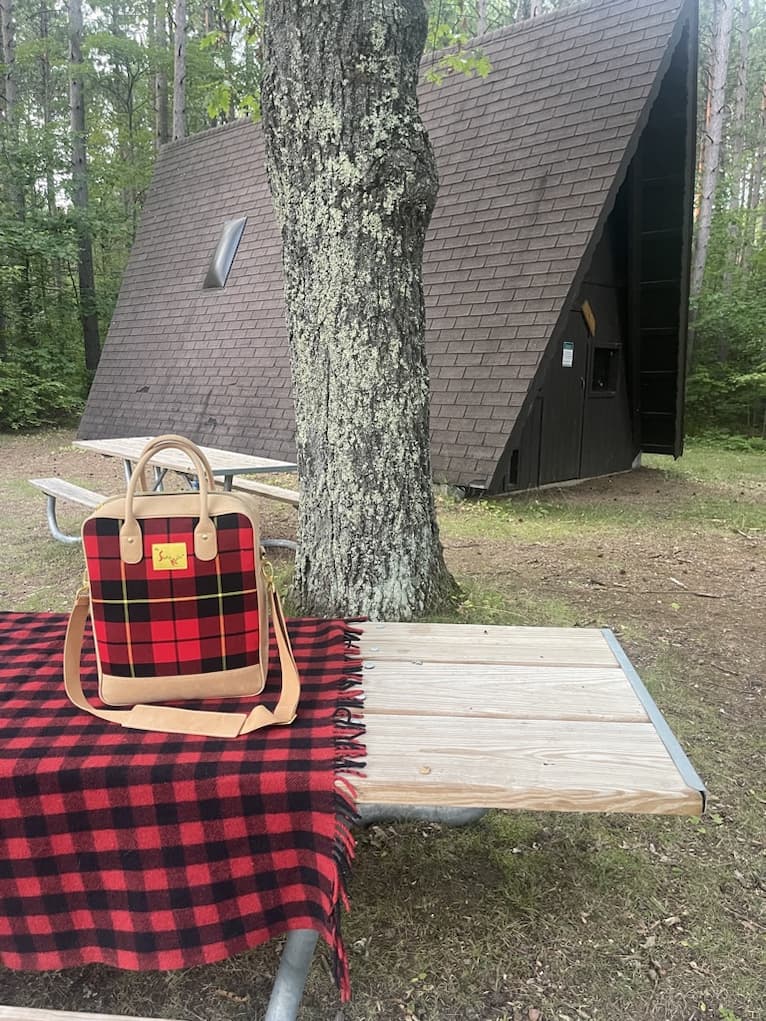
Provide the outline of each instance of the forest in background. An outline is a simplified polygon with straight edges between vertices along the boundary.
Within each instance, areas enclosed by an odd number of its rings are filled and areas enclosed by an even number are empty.
[[[104,6],[83,6],[80,0],[0,0],[0,429],[16,429],[57,422],[80,411],[107,331],[158,149],[171,141],[244,116],[258,117],[264,0],[115,0]],[[697,186],[692,281],[692,322],[687,403],[687,431],[741,434],[763,440],[766,426],[766,0],[701,0]],[[425,58],[429,76],[488,73],[487,62],[469,40],[490,30],[570,5],[573,0],[429,0],[430,31]],[[452,46],[451,58],[437,55]]]

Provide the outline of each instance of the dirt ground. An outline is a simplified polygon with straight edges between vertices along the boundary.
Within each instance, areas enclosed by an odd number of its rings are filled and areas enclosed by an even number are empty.
[[[678,462],[651,458],[640,471],[530,495],[476,502],[440,495],[439,514],[447,561],[467,593],[458,619],[480,622],[606,626],[614,630],[710,790],[707,818],[698,820],[495,813],[481,826],[458,832],[414,825],[378,828],[360,835],[346,939],[350,949],[354,1000],[340,1011],[325,964],[311,971],[301,1018],[322,1021],[701,1021],[763,1021],[766,996],[766,746],[763,726],[766,661],[766,454],[742,460],[701,450]],[[81,577],[82,551],[53,543],[47,533],[43,496],[27,487],[27,478],[56,474],[107,494],[122,490],[119,464],[71,448],[72,432],[59,430],[28,437],[0,437],[0,610],[67,610]],[[137,976],[96,967],[37,976],[0,971],[0,1003],[142,1014],[208,1021],[252,1021],[263,1012],[278,949],[271,945],[221,965],[163,976]],[[263,532],[273,537],[295,537],[295,510],[262,501]],[[75,532],[82,512],[62,512],[62,524]]]

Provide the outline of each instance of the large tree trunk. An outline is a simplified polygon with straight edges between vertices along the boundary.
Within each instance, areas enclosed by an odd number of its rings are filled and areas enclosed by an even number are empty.
[[[444,565],[431,488],[428,414],[429,382],[424,348],[423,243],[438,187],[434,156],[417,109],[416,88],[426,29],[423,0],[267,0],[262,104],[269,178],[283,241],[283,260],[296,418],[296,440],[301,481],[300,542],[293,585],[303,611],[324,616],[364,614],[374,619],[408,619],[421,614],[453,595],[455,586]]]
[[[718,0],[714,32],[709,94],[710,112],[702,147],[702,179],[700,191],[694,258],[691,277],[691,294],[693,298],[698,296],[703,279],[720,166],[726,95],[726,84],[734,8],[734,0]]]
[[[70,115],[72,142],[72,197],[78,233],[78,272],[80,315],[83,332],[86,369],[95,372],[100,356],[100,343],[96,299],[91,235],[87,220],[88,208],[88,197],[85,114],[81,48],[83,23],[80,0],[69,0]]]
[[[186,102],[185,89],[186,67],[186,29],[187,17],[186,0],[175,0],[175,30],[174,55],[173,121],[173,141],[186,137]]]

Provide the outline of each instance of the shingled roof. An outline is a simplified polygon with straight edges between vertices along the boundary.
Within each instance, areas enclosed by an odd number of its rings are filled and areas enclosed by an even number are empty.
[[[421,88],[421,110],[435,147],[441,183],[424,259],[431,383],[432,458],[435,476],[460,484],[489,485],[553,331],[573,294],[616,196],[684,23],[692,16],[693,0],[604,0],[572,8],[486,35],[479,43],[493,65],[486,80],[455,76]],[[208,444],[279,457],[295,453],[279,242],[264,170],[263,144],[259,125],[241,121],[166,147],[160,156],[96,378],[80,428],[83,438],[175,431]],[[201,289],[224,221],[246,215],[247,225],[225,288]]]

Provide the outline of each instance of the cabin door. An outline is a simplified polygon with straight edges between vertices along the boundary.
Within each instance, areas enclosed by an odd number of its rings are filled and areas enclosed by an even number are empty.
[[[546,378],[541,434],[539,485],[580,477],[582,437],[588,360],[588,340],[587,329],[581,313],[577,310],[570,312],[566,330],[559,342]]]

